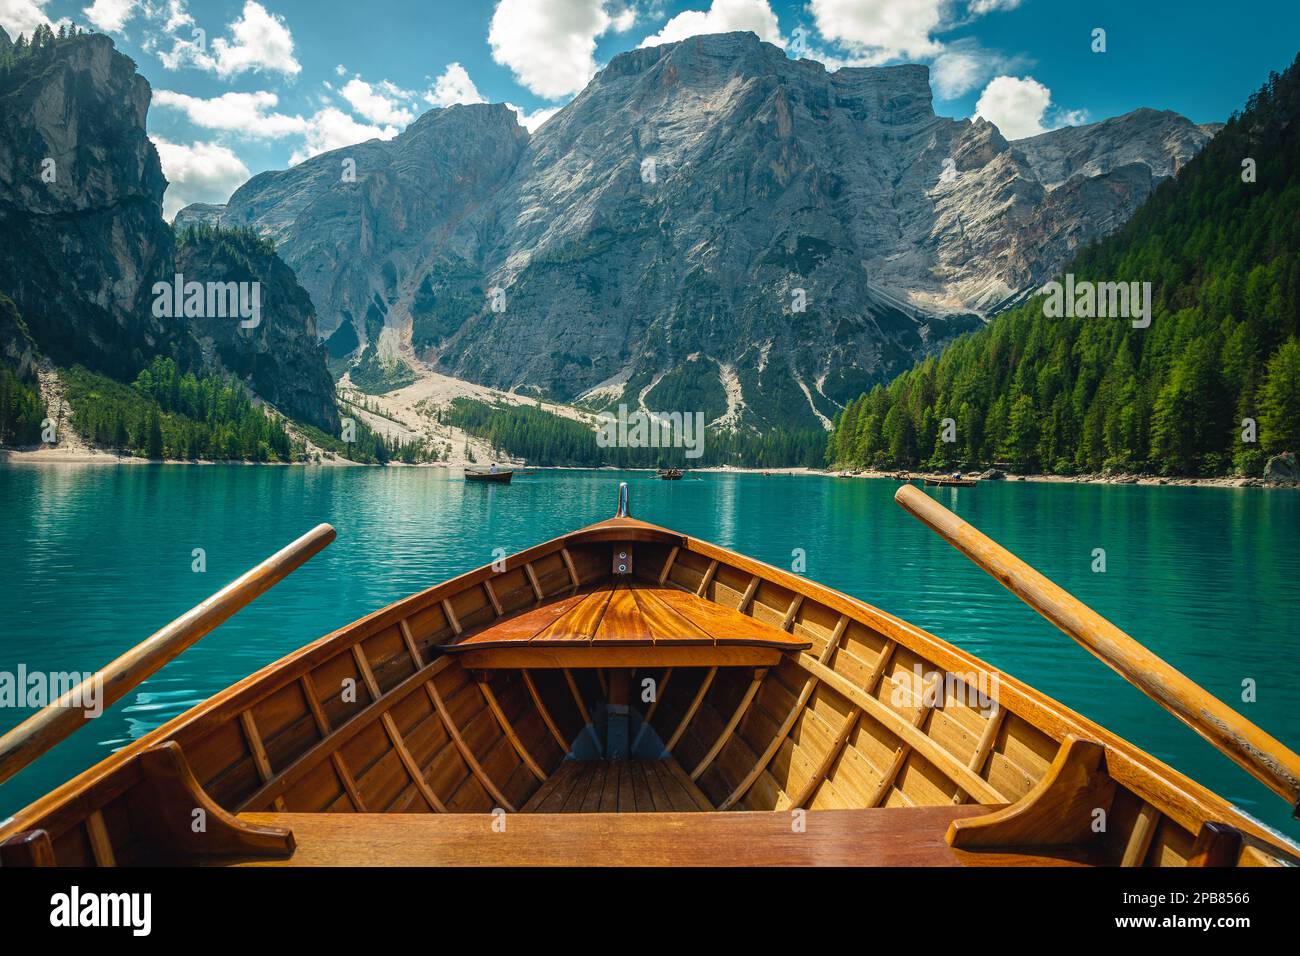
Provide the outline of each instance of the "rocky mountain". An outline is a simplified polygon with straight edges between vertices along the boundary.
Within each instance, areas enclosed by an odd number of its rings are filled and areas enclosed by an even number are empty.
[[[1149,111],[1010,143],[990,123],[936,117],[925,66],[828,70],[742,33],[698,37],[618,55],[579,95],[530,138],[504,106],[463,106],[429,112],[398,137],[328,153],[286,171],[259,175],[235,193],[227,206],[185,209],[177,223],[205,220],[248,227],[272,238],[313,299],[338,366],[352,362],[354,383],[377,391],[408,380],[420,364],[483,384],[605,407],[623,401],[659,409],[704,409],[712,420],[764,428],[825,426],[844,402],[967,330],[1018,294],[1043,282],[1080,247],[1120,225],[1156,185],[1190,158],[1211,135],[1179,115]]]
[[[172,237],[159,211],[166,184],[155,149],[144,131],[151,90],[130,59],[117,53],[108,37],[91,35],[60,42],[48,51],[30,53],[0,74],[0,116],[6,133],[0,142],[0,288],[14,300],[41,348],[59,362],[83,361],[113,375],[127,375],[159,351],[192,360],[197,354],[180,325],[152,317],[150,285],[170,270]]]
[[[17,57],[10,45],[0,63],[0,290],[14,300],[40,350],[63,366],[78,363],[127,381],[157,355],[171,356],[184,368],[212,365],[237,374],[285,413],[324,428],[337,428],[333,387],[317,337],[311,301],[271,250],[237,262],[224,258],[222,250],[193,246],[177,251],[172,228],[162,219],[162,198],[167,185],[145,125],[152,90],[106,35],[84,35],[55,40]],[[264,281],[262,328],[240,331],[237,320],[156,315],[154,285],[172,281],[179,270],[197,282]]]
[[[187,320],[192,338],[198,343],[205,366],[220,368],[243,381],[261,398],[287,414],[332,433],[338,430],[338,413],[333,384],[316,331],[315,314],[311,299],[268,241],[249,234],[228,232],[210,227],[186,230],[178,236],[174,268],[188,281],[217,275],[221,282],[259,283],[260,321],[212,317]]]

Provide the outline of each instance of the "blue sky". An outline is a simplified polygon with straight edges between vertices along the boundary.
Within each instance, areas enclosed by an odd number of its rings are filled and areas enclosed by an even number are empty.
[[[110,35],[137,63],[156,91],[148,122],[169,178],[168,213],[188,201],[221,201],[250,175],[375,136],[392,137],[422,112],[442,103],[483,101],[511,103],[533,128],[564,103],[613,55],[640,45],[730,29],[748,29],[798,55],[819,59],[831,67],[920,61],[931,66],[936,112],[953,117],[987,116],[1011,139],[1065,124],[1099,120],[1143,106],[1179,111],[1197,122],[1222,121],[1274,70],[1288,66],[1300,46],[1300,4],[1295,0],[1260,0],[1229,8],[1204,0],[569,0],[0,0],[0,23],[13,35],[43,21],[72,21]],[[1105,29],[1105,53],[1093,52],[1093,30]]]

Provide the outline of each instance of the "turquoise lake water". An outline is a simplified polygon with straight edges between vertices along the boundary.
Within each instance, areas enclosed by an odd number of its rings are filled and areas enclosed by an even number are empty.
[[[441,469],[160,466],[0,466],[0,670],[93,671],[321,520],[338,529],[336,543],[76,734],[0,788],[0,817],[269,661],[398,598],[492,560],[495,547],[511,552],[614,514],[619,479],[631,482],[633,515],[789,568],[794,548],[806,551],[807,576],[892,612],[979,656],[1122,735],[1295,838],[1300,830],[1284,803],[1009,594],[891,501],[896,482],[781,475],[691,475],[679,482],[655,481],[644,472],[545,472],[504,487],[464,484]],[[1016,483],[929,490],[942,501],[1294,749],[1300,748],[1300,492],[1279,490]],[[0,708],[0,732],[20,722],[30,711]],[[206,549],[207,573],[191,571],[194,548]],[[1106,573],[1092,572],[1094,548],[1106,549]],[[1246,679],[1256,682],[1256,702],[1241,702]]]

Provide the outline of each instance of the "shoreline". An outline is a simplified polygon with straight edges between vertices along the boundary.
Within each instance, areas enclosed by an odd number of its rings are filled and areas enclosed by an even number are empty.
[[[317,461],[271,462],[171,459],[160,460],[118,455],[104,450],[87,448],[11,449],[0,448],[0,464],[51,466],[70,465],[118,466],[130,467],[152,465],[309,467],[412,468],[438,468],[451,472],[473,466],[446,462],[390,462],[385,465],[358,462],[336,457]],[[1300,489],[1300,482],[1234,476],[1200,477],[1155,476],[1130,474],[1108,475],[1095,474],[1065,475],[1038,473],[984,479],[973,473],[968,475],[982,483],[992,481],[1145,486]],[[722,465],[685,469],[689,472],[719,474],[800,475],[839,479],[869,479],[902,482],[898,474],[907,474],[911,482],[949,476],[943,473],[862,470],[850,473],[799,466],[772,468]],[[513,470],[544,471],[622,471],[655,473],[654,467],[621,469],[614,466],[547,466],[504,463]]]
[[[1300,482],[1269,480],[1263,478],[1234,476],[1198,477],[1121,474],[1112,475],[1098,474],[1062,475],[1039,473],[1020,475],[1007,474],[1002,478],[982,479],[979,472],[963,473],[963,478],[973,478],[980,484],[987,482],[1018,482],[1185,487],[1260,488],[1274,489],[1300,488]],[[830,471],[814,472],[829,477],[848,479],[860,478],[889,480],[901,483],[905,480],[897,477],[900,473],[909,475],[907,482],[921,481],[926,478],[948,478],[950,474],[935,472],[886,472],[865,470],[856,473],[842,474]]]

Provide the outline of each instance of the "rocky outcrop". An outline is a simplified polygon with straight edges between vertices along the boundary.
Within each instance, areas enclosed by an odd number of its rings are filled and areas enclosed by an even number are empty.
[[[1076,176],[1097,177],[1129,164],[1145,164],[1156,180],[1174,176],[1189,159],[1196,155],[1217,126],[1200,127],[1175,112],[1141,108],[1127,114],[1096,123],[1059,129],[1016,141],[1016,147],[1025,157],[1039,181],[1050,191]]]
[[[319,343],[312,300],[268,242],[244,233],[208,229],[181,232],[176,248],[176,270],[188,281],[214,281],[258,284],[258,313],[256,321],[216,316],[188,319],[190,331],[201,348],[206,366],[221,368],[245,382],[254,393],[288,416],[335,434],[339,424],[332,377],[326,368],[324,344]]]
[[[372,141],[317,156],[287,171],[260,173],[237,191],[226,207],[187,207],[176,218],[178,228],[202,221],[253,227],[276,242],[277,250],[321,309],[321,333],[329,337],[345,322],[356,333],[351,352],[377,352],[386,360],[398,355],[399,340],[425,345],[438,337],[425,328],[432,323],[422,310],[430,292],[421,292],[423,280],[451,264],[475,257],[480,224],[471,222],[509,175],[527,143],[527,134],[507,106],[456,106],[427,113],[391,142]]]
[[[1009,143],[991,123],[936,117],[925,66],[828,70],[742,33],[698,37],[619,55],[566,107],[529,138],[503,107],[456,107],[427,114],[400,136],[325,154],[292,169],[255,177],[225,207],[184,210],[177,222],[217,219],[271,236],[313,296],[333,356],[369,368],[374,358],[402,356],[486,385],[593,403],[724,409],[716,420],[764,428],[824,426],[842,404],[1046,280],[1082,245],[1120,225],[1160,179],[1171,174],[1210,134],[1178,116],[1150,111]],[[357,182],[339,177],[352,159]]]
[[[36,348],[25,323],[11,299],[0,292],[0,367],[9,368],[21,378],[30,378],[34,373],[38,357]]]
[[[53,49],[29,55],[0,79],[0,112],[5,132],[0,144],[0,289],[15,301],[39,346],[59,363],[81,362],[118,376],[129,375],[159,352],[191,359],[197,355],[182,325],[153,317],[149,306],[151,281],[167,272],[171,259],[172,233],[159,214],[166,183],[155,151],[144,130],[151,90],[130,59],[117,53],[108,36],[88,35],[59,42]]]
[[[1300,482],[1300,464],[1295,453],[1287,452],[1270,457],[1266,464],[1263,477],[1266,483],[1295,483]]]
[[[162,198],[167,185],[144,123],[152,91],[106,35],[80,35],[27,55],[0,75],[0,290],[14,299],[38,348],[60,365],[79,363],[128,382],[158,354],[171,356],[185,369],[215,362],[249,382],[256,392],[286,413],[326,428],[337,422],[332,384],[317,337],[311,302],[275,254],[238,262],[217,254],[198,262],[203,250],[191,248],[178,258],[172,229],[162,220]],[[223,320],[224,330],[191,317],[155,315],[153,285],[193,266],[202,281],[227,282],[259,277],[267,286],[267,321],[251,335],[236,337],[237,321]],[[0,348],[19,347],[0,328]]]

